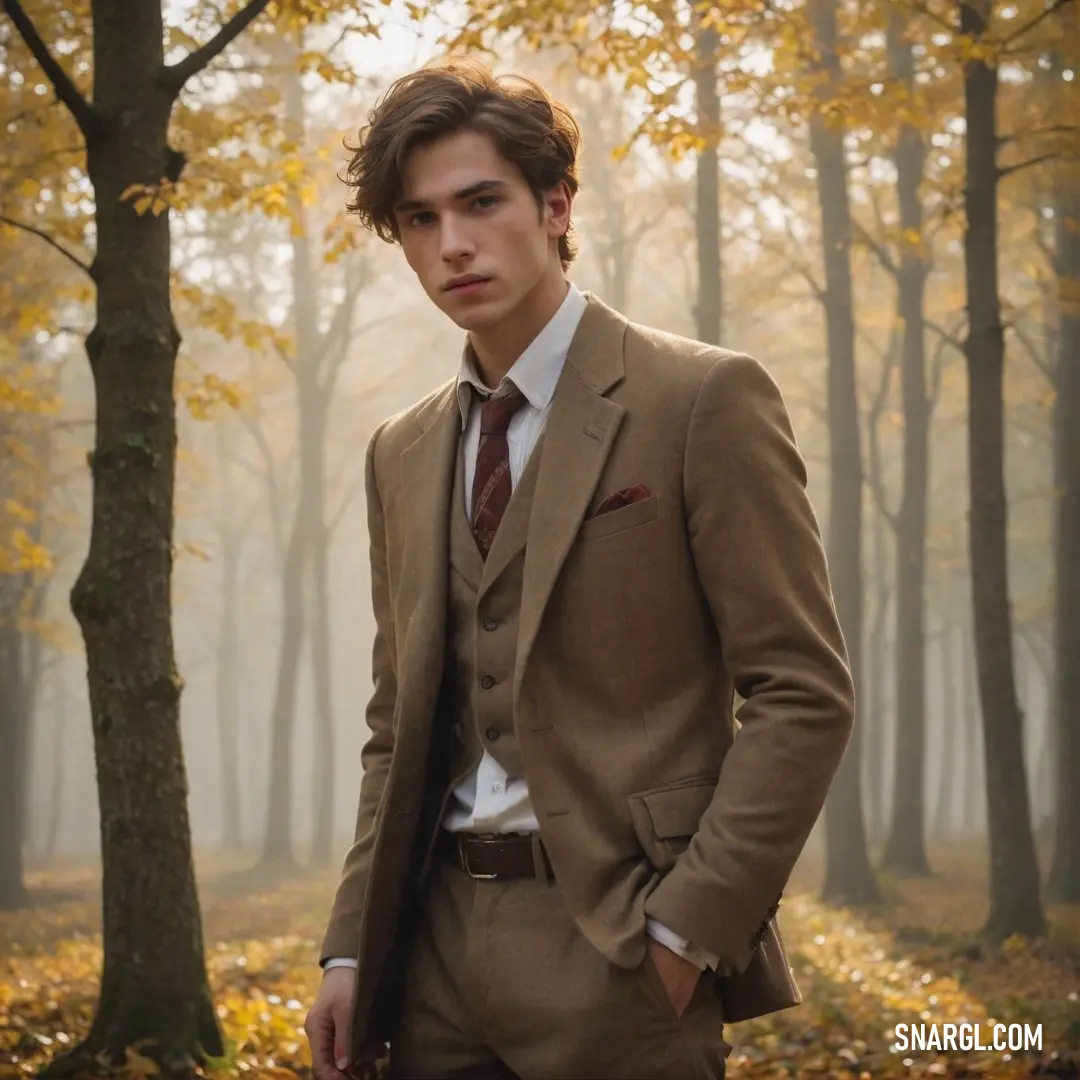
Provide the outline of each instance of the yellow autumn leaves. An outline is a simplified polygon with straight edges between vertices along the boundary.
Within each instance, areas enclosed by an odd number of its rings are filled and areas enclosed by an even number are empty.
[[[735,1048],[728,1062],[731,1078],[828,1076],[829,1080],[868,1080],[879,1077],[989,1076],[1005,1080],[1030,1074],[1037,1060],[1024,1054],[892,1052],[892,1027],[897,1023],[994,1023],[1042,1023],[1044,1064],[1080,1051],[1080,1009],[1076,971],[1069,963],[1069,950],[1080,944],[1080,922],[1063,921],[1058,939],[1035,947],[1014,941],[993,949],[968,936],[980,913],[963,880],[949,869],[933,881],[901,883],[894,905],[870,917],[824,907],[810,893],[794,891],[784,899],[779,916],[804,1003],[801,1007],[730,1027],[726,1036]],[[287,1080],[309,1075],[310,1057],[302,1026],[322,975],[315,962],[323,915],[333,895],[334,880],[327,875],[244,896],[218,892],[212,881],[202,884],[209,981],[228,1050],[202,1070],[212,1080],[250,1076]],[[97,896],[86,883],[91,900],[0,917],[0,1076],[26,1077],[84,1033],[91,1022],[101,958]],[[147,1080],[156,1074],[154,1063],[136,1045],[121,1068],[122,1080]]]
[[[52,564],[48,549],[36,538],[43,481],[32,445],[33,430],[57,411],[57,400],[43,385],[30,365],[0,366],[0,482],[0,577],[26,573],[39,580],[50,572]]]

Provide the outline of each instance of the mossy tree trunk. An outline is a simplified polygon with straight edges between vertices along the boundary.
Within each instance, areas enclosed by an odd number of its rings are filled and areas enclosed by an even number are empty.
[[[810,143],[816,166],[826,284],[822,298],[825,308],[828,360],[827,402],[830,462],[828,545],[837,612],[845,637],[856,689],[856,701],[862,700],[863,601],[862,566],[862,499],[863,473],[855,366],[855,336],[851,266],[851,222],[843,127],[826,116],[828,101],[810,119]],[[849,904],[875,903],[880,894],[868,857],[862,791],[862,721],[858,721],[826,803],[826,868],[823,895],[830,902]],[[808,6],[817,56],[814,62],[827,76],[824,96],[835,92],[841,78],[836,0],[812,0]]]
[[[881,863],[896,874],[924,875],[930,872],[925,849],[926,691],[925,579],[931,406],[926,385],[924,294],[930,267],[923,250],[923,210],[920,195],[926,157],[924,137],[913,116],[900,126],[893,158],[896,169],[901,236],[899,259],[895,267],[902,332],[901,391],[903,419],[903,465],[902,492],[896,520],[896,751],[891,824]],[[916,88],[913,46],[908,36],[908,14],[898,6],[890,8],[887,26],[887,43],[891,70],[911,97],[910,107],[914,113]]]
[[[194,874],[178,710],[182,685],[175,660],[171,613],[176,443],[174,374],[179,338],[170,302],[170,227],[168,213],[141,212],[128,193],[134,184],[160,191],[163,180],[177,181],[184,159],[168,145],[168,123],[179,90],[260,13],[268,0],[254,0],[234,16],[211,41],[175,65],[165,67],[162,4],[153,0],[93,0],[93,101],[88,101],[64,71],[17,0],[3,0],[4,8],[83,133],[95,201],[96,251],[90,272],[97,288],[96,324],[86,343],[96,394],[92,521],[89,551],[70,598],[85,644],[100,807],[103,878],[103,967],[98,1011],[85,1041],[46,1069],[52,1076],[96,1071],[95,1054],[123,1062],[126,1048],[138,1043],[169,1072],[185,1073],[208,1053],[221,1054],[222,1042],[207,985],[199,905]]]
[[[1045,929],[1027,786],[1020,712],[1016,686],[1009,590],[1005,461],[1004,372],[1005,352],[998,279],[998,197],[997,70],[984,59],[975,57],[964,64],[964,92],[966,121],[965,264],[969,332],[964,344],[969,382],[968,448],[970,496],[969,534],[976,661],[983,722],[990,852],[990,913],[985,930],[994,937],[1042,933]],[[960,0],[960,31],[978,43],[986,36],[992,0]]]

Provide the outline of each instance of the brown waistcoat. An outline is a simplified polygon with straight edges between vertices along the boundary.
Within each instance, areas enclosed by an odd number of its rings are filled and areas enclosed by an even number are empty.
[[[450,771],[455,783],[477,767],[485,748],[511,777],[523,777],[524,771],[513,715],[512,691],[528,524],[543,438],[542,434],[516,486],[486,562],[482,559],[466,515],[462,441],[459,445],[455,482],[451,496],[449,542],[451,570],[449,579],[444,693],[449,720],[458,748]]]

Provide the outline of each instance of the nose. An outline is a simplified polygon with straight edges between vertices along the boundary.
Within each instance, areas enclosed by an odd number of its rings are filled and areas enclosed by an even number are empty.
[[[457,214],[443,214],[440,220],[440,250],[442,259],[447,262],[455,262],[472,256],[475,250],[473,242],[466,224]]]

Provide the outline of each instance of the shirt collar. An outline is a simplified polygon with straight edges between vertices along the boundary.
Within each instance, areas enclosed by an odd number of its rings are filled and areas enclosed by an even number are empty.
[[[543,410],[551,401],[571,343],[587,304],[586,296],[571,282],[566,297],[550,320],[520,355],[494,392],[496,396],[505,392],[508,381],[512,381],[535,410]],[[474,393],[486,398],[493,394],[477,373],[474,353],[470,344],[466,342],[457,381],[456,391],[463,429],[467,423]]]

